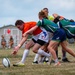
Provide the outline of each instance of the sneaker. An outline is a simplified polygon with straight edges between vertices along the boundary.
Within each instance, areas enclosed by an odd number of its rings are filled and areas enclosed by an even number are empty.
[[[64,62],[71,62],[66,58],[61,60]]]
[[[46,63],[49,62],[49,60],[45,60],[47,59],[44,60],[42,61]]]
[[[38,64],[38,61],[35,61],[31,64]]]
[[[55,66],[60,66],[61,64],[62,63],[58,62],[53,65]]]
[[[25,64],[20,62],[18,63],[13,64],[13,66],[21,67],[25,66]]]

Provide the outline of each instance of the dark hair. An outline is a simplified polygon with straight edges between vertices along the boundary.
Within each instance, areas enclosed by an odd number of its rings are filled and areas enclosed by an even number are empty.
[[[45,9],[48,10],[48,8],[43,8],[44,11]]]
[[[70,19],[70,22],[74,22],[74,20],[72,19]]]
[[[42,10],[39,12],[39,16],[42,16],[44,18],[48,19],[48,18],[43,10]]]
[[[18,20],[15,22],[15,26],[20,25],[22,25],[24,22],[22,20]]]

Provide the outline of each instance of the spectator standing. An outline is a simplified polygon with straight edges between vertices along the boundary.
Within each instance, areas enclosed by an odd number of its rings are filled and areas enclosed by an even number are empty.
[[[9,48],[12,48],[14,43],[14,40],[12,36],[10,36],[9,43]]]
[[[5,48],[6,46],[6,41],[4,37],[4,35],[0,36],[2,37],[1,42],[2,48]]]

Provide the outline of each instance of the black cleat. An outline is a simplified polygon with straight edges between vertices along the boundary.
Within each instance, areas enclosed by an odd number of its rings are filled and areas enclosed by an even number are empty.
[[[71,62],[66,58],[61,60],[64,62]]]
[[[38,61],[34,61],[36,62],[33,62],[33,64],[38,64]]]

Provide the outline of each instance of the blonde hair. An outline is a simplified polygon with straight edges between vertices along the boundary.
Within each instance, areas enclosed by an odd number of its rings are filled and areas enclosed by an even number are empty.
[[[44,18],[48,19],[48,17],[46,15],[44,10],[41,10],[38,15],[40,16],[38,17],[42,16]]]

